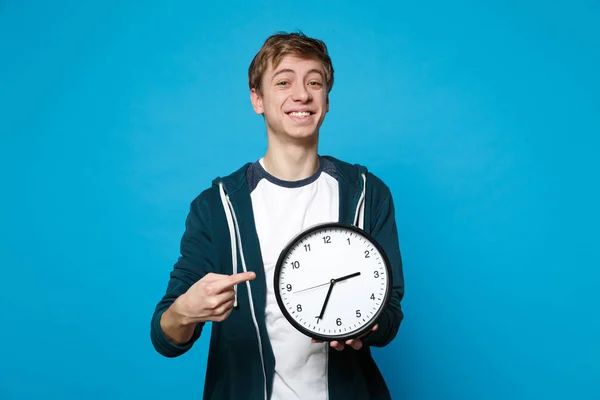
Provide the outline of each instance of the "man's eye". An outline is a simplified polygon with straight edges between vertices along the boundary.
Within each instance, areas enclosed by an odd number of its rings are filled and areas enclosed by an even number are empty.
[[[277,85],[281,86],[285,86],[289,83],[284,81],[283,81],[278,83],[277,84]]]
[[[309,85],[314,86],[320,86],[321,84],[320,82],[316,81],[313,81],[309,82]]]

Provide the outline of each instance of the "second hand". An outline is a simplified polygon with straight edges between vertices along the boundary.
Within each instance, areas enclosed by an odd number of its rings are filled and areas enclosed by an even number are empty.
[[[325,286],[330,284],[330,281],[328,281],[328,282],[314,286],[300,290],[291,293],[294,294],[302,292],[319,287]]]
[[[292,294],[296,294],[302,292],[312,289],[328,285],[333,281],[336,282],[340,282],[353,277],[358,276],[360,275],[360,271],[352,274],[348,275],[335,279],[333,279],[325,283],[317,285],[307,288],[292,292]]]

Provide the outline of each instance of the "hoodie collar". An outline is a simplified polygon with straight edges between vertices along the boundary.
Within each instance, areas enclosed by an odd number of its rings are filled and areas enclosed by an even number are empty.
[[[369,172],[365,166],[358,164],[351,164],[340,160],[331,156],[325,155],[320,157],[322,157],[327,159],[332,162],[335,166],[338,174],[338,178],[342,184],[348,185],[351,192],[362,192],[363,188],[363,180],[362,175],[365,175]],[[218,186],[221,181],[227,194],[233,194],[243,188],[247,184],[246,172],[252,163],[248,162],[237,170],[227,176],[215,178],[212,183],[213,185]]]

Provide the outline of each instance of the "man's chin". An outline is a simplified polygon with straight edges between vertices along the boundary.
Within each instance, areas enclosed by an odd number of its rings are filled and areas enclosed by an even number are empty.
[[[313,124],[305,126],[290,126],[284,127],[285,135],[291,138],[298,139],[298,140],[312,138],[318,135],[319,130],[319,126],[316,126]]]
[[[308,130],[297,130],[288,131],[284,134],[289,140],[299,142],[311,142],[315,141],[318,137],[318,130],[312,129]]]
[[[309,126],[297,127],[281,126],[279,130],[271,130],[271,135],[278,139],[278,140],[282,142],[303,143],[312,144],[318,140],[319,132],[319,128],[314,126]]]

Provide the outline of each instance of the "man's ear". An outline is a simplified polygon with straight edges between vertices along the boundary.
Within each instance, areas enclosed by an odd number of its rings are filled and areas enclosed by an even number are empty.
[[[327,95],[326,102],[326,107],[325,111],[326,113],[329,112],[329,95]]]
[[[250,99],[255,112],[258,114],[263,114],[264,110],[262,102],[262,98],[260,96],[258,92],[254,87],[252,90],[251,88]]]

